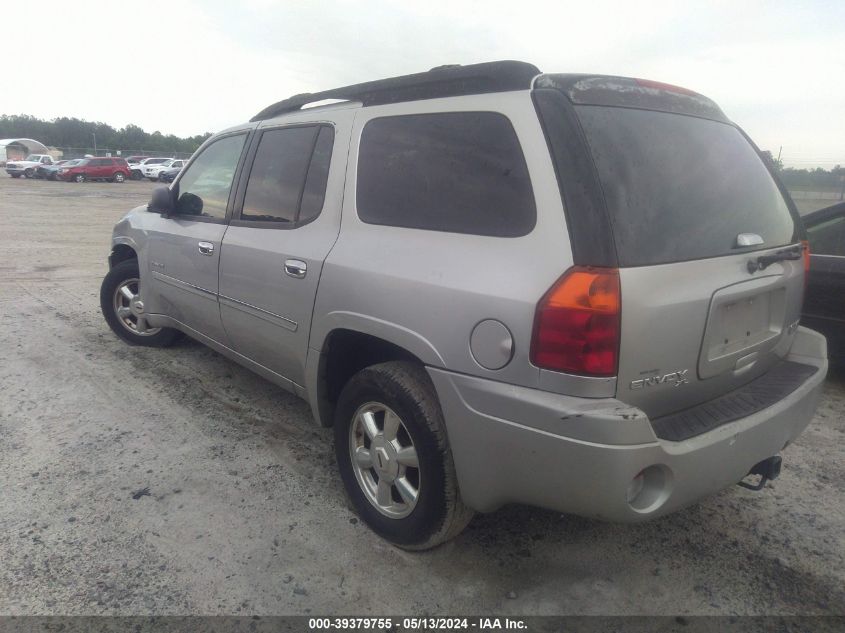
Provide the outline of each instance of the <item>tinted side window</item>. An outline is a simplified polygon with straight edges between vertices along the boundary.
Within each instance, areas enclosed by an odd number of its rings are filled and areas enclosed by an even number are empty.
[[[357,190],[358,217],[368,223],[451,232],[506,237],[522,236],[530,232],[536,223],[536,209],[527,168],[517,136],[509,120],[501,114],[489,112],[457,112],[388,117],[371,120],[364,129],[360,145]]]
[[[314,127],[293,127],[266,131],[262,135],[252,165],[246,190],[241,220],[263,221],[295,222],[306,173],[318,128]]]
[[[315,146],[305,183],[300,209],[299,222],[307,222],[320,214],[324,201],[334,139],[334,131],[331,127],[323,126],[320,130]]]
[[[215,218],[224,218],[235,171],[246,139],[245,133],[219,139],[205,148],[190,167],[183,174],[178,186],[179,196],[176,212],[181,214],[194,215]]]
[[[248,180],[241,219],[249,221],[265,221],[285,223],[303,222],[315,218],[322,209],[334,135],[333,129],[328,126],[310,126],[278,129],[264,132],[259,142]]]

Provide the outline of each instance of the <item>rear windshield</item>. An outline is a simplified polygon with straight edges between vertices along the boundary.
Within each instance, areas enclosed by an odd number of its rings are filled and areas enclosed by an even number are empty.
[[[596,166],[610,215],[620,266],[650,265],[713,257],[736,253],[736,236],[741,233],[756,233],[764,239],[763,249],[788,244],[795,238],[795,225],[783,196],[753,147],[736,128],[728,124],[690,116],[626,108],[598,106],[576,106]]]

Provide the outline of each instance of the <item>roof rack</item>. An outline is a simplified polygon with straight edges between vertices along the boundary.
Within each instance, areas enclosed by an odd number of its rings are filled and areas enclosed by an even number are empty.
[[[360,101],[364,106],[393,103],[442,97],[489,93],[531,88],[531,80],[541,72],[536,66],[524,62],[507,60],[469,65],[451,65],[439,66],[425,72],[368,82],[315,93],[305,93],[296,95],[268,106],[252,118],[251,122],[259,121],[297,110],[310,103],[331,99]]]

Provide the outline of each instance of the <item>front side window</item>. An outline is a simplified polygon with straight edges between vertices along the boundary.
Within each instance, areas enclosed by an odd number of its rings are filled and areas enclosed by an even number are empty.
[[[360,144],[357,191],[358,216],[366,223],[460,233],[504,237],[515,237],[529,234],[536,222],[536,208],[526,163],[516,134],[509,120],[502,114],[491,112],[451,112],[387,117],[371,120],[364,129]]]
[[[319,214],[325,190],[325,177],[323,173],[327,174],[333,136],[333,131],[328,125],[286,128],[266,131],[262,134],[252,165],[245,195],[241,219],[249,221],[264,221],[284,223],[292,223],[309,220]],[[319,196],[319,207],[316,200]]]
[[[221,219],[225,217],[228,200],[238,162],[240,158],[246,137],[245,133],[219,139],[205,148],[179,181],[176,213]]]

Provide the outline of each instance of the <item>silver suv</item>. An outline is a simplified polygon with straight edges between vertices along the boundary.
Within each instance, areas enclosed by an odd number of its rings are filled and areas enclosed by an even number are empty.
[[[165,346],[186,333],[309,402],[317,424],[334,427],[338,471],[357,511],[376,533],[402,548],[427,549],[457,534],[476,511],[489,512],[512,502],[616,521],[638,521],[663,515],[757,474],[761,485],[779,473],[779,453],[806,427],[813,415],[827,368],[825,339],[799,324],[808,253],[795,207],[748,137],[708,98],[685,89],[644,80],[605,76],[546,74],[523,62],[438,67],[424,73],[292,97],[207,140],[170,188],[157,189],[150,204],[136,208],[117,224],[100,302],[114,333],[131,344]]]

